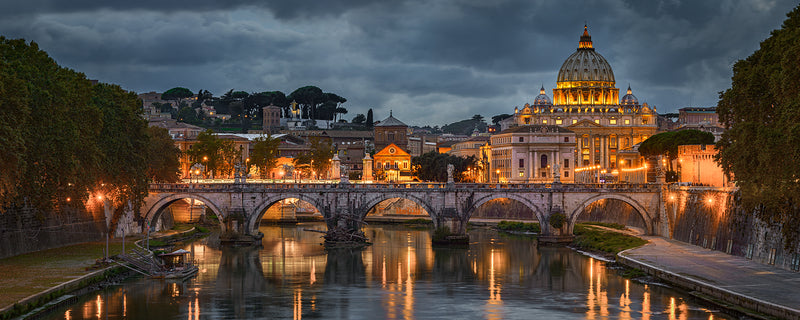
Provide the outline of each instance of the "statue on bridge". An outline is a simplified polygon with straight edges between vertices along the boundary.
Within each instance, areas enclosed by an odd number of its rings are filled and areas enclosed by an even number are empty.
[[[234,183],[237,184],[242,183],[246,183],[247,174],[246,167],[241,164],[243,163],[239,162],[234,165]]]
[[[447,167],[447,183],[449,184],[453,184],[454,182],[453,174],[454,172],[454,165],[452,164],[448,164]]]
[[[561,183],[560,178],[560,165],[557,163],[553,165],[553,176],[554,178],[553,183]]]

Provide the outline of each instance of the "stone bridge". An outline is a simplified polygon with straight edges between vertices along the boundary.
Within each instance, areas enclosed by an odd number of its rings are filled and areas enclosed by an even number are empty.
[[[178,200],[191,198],[201,201],[219,217],[224,241],[243,243],[260,241],[259,223],[268,208],[282,200],[294,198],[309,202],[322,214],[329,229],[336,226],[345,227],[351,230],[360,230],[362,222],[371,208],[388,199],[401,198],[413,201],[426,210],[432,219],[434,228],[447,227],[453,235],[465,236],[468,221],[477,208],[489,201],[496,199],[513,199],[532,209],[541,226],[540,241],[566,241],[571,239],[576,220],[586,206],[594,202],[605,199],[615,199],[629,204],[640,215],[646,226],[646,234],[666,234],[668,220],[665,215],[662,184],[462,184],[420,183],[398,184],[316,184],[240,183],[215,184],[201,183],[179,184],[151,184],[149,194],[142,207],[142,212],[148,223],[155,221],[166,207]],[[563,213],[566,217],[566,221],[561,228],[553,228],[549,222],[552,214]]]

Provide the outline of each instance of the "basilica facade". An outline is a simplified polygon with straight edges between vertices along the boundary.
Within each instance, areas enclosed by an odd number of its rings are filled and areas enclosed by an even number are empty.
[[[606,59],[595,50],[586,25],[576,51],[568,57],[559,70],[556,87],[553,91],[551,100],[543,86],[531,104],[527,103],[522,107],[516,107],[513,116],[500,122],[501,132],[520,126],[556,126],[565,128],[575,133],[574,167],[583,167],[594,166],[609,171],[621,168],[629,168],[638,165],[621,159],[620,153],[645,140],[657,132],[657,114],[655,108],[648,107],[647,103],[640,104],[629,86],[625,95],[620,98],[613,71]],[[527,159],[521,162],[514,160],[510,163],[532,163],[535,168],[543,167],[537,161],[533,151],[525,151],[513,156]]]

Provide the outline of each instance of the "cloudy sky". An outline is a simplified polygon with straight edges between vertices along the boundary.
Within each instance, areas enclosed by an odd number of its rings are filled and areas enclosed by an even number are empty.
[[[513,112],[513,108],[532,101],[543,84],[550,96],[556,84],[557,72],[564,60],[575,51],[584,23],[588,23],[595,48],[611,63],[619,90],[623,91],[630,85],[640,101],[656,106],[660,113],[673,112],[684,106],[715,106],[719,91],[729,88],[732,63],[750,55],[773,29],[778,28],[798,2],[783,0],[673,0],[651,1],[627,0],[566,1],[502,0],[431,0],[427,1],[309,0],[273,1],[237,0],[103,0],[0,0],[0,35],[34,41],[61,64],[104,82],[115,83],[135,92],[162,91],[177,86],[208,90],[217,96],[231,89],[253,92],[280,90],[287,94],[301,86],[314,85],[347,98],[348,119],[373,107],[376,120],[386,117],[391,108],[397,118],[411,125],[440,125],[480,114],[488,119],[493,115]]]

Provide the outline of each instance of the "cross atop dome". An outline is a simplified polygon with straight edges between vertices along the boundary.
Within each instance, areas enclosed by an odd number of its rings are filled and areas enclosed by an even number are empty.
[[[588,25],[584,24],[584,32],[580,38],[579,47],[579,49],[587,49],[594,50],[592,42],[591,37],[588,32]]]

